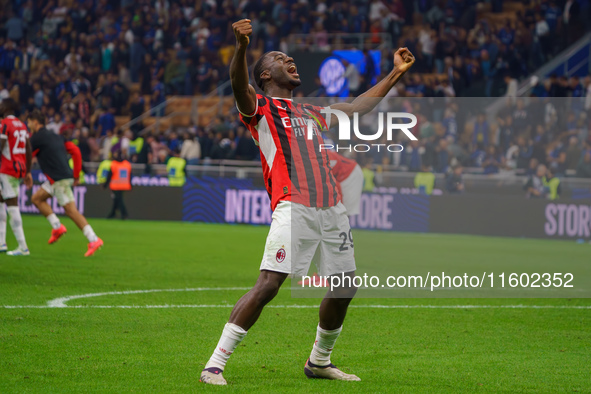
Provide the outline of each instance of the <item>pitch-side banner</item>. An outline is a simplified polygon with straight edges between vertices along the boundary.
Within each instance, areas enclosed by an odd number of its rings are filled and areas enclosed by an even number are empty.
[[[147,186],[134,186],[131,191],[125,192],[124,199],[130,219],[141,220],[182,220],[182,214],[181,210],[183,197],[183,188]],[[73,188],[74,201],[79,211],[88,218],[103,218],[109,216],[113,201],[111,192],[98,185],[83,184]],[[21,212],[29,214],[40,214],[31,200],[32,195],[42,186],[36,183],[30,190],[23,185],[20,186],[19,205]],[[55,198],[49,198],[48,202],[56,214],[63,215],[64,211]]]
[[[377,193],[363,193],[360,202],[360,213],[349,218],[352,228],[368,230],[434,233],[447,233],[512,237],[568,239],[581,242],[591,240],[591,205],[585,199],[528,199],[516,196],[452,195],[424,196],[415,189],[409,189],[409,194],[391,192]],[[195,222],[265,225],[271,224],[272,214],[269,198],[266,190],[254,187],[252,181],[244,179],[189,178],[184,188],[158,187],[135,187],[124,196],[131,219],[148,220],[179,220]],[[97,185],[81,185],[74,188],[75,203],[79,211],[88,217],[106,217],[110,211],[112,201],[110,192]],[[38,214],[38,209],[31,203],[31,196],[41,185],[35,185],[31,191],[21,184],[19,204],[22,213]],[[63,214],[63,210],[53,198],[49,202],[56,214]]]
[[[272,218],[271,205],[267,191],[263,189],[253,188],[251,180],[245,179],[190,178],[185,186],[183,205],[183,220],[216,223],[235,223],[263,225],[270,225]],[[416,232],[429,232],[429,200],[428,196],[396,194],[368,193],[362,195],[360,204],[361,214],[350,217],[353,228],[377,230]]]
[[[351,228],[358,229],[390,231],[447,233],[534,238],[591,239],[591,205],[581,200],[571,200],[561,199],[554,201],[511,196],[453,195],[427,196],[418,194],[418,190],[412,190],[412,194],[388,193],[364,193],[361,198],[360,213],[350,217]],[[189,178],[183,193],[182,219],[186,221],[220,223],[268,225],[272,222],[272,214],[269,198],[266,190],[252,187],[252,181],[244,179]]]

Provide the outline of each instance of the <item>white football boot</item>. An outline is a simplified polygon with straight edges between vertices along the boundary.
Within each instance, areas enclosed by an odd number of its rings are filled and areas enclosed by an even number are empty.
[[[318,366],[311,363],[308,358],[304,368],[305,375],[309,378],[314,378],[335,380],[350,381],[361,381],[361,379],[355,375],[346,373],[340,370],[334,365],[332,363],[327,366]]]
[[[9,256],[29,256],[30,254],[30,253],[29,249],[21,249],[20,247],[12,251],[8,251],[7,254]]]
[[[200,381],[207,384],[218,385],[228,385],[222,374],[223,370],[213,367],[209,368],[205,368],[201,373]]]

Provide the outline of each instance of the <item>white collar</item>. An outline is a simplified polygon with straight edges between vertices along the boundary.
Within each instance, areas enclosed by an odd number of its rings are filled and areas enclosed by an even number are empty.
[[[293,99],[284,98],[274,97],[270,97],[273,99],[284,100],[293,101]]]

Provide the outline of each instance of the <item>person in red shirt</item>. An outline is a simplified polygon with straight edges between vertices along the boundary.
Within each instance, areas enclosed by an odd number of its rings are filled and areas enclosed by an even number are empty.
[[[12,256],[24,256],[30,254],[25,238],[21,216],[18,206],[18,199],[20,183],[24,177],[26,184],[32,184],[32,177],[30,172],[32,156],[31,149],[27,127],[15,116],[18,106],[11,98],[3,100],[0,111],[3,119],[0,125],[0,149],[1,153],[0,178],[1,195],[0,200],[0,250]],[[6,211],[10,217],[10,224],[18,244],[18,248],[12,251],[7,252],[6,239],[6,226],[7,216]]]
[[[266,304],[274,298],[287,276],[307,275],[313,256],[318,256],[318,269],[321,276],[341,275],[351,277],[356,273],[351,231],[346,209],[342,203],[335,177],[331,170],[327,152],[318,148],[323,142],[321,132],[338,123],[337,115],[323,116],[322,107],[292,102],[292,92],[301,82],[294,59],[279,51],[266,52],[254,65],[254,80],[263,93],[258,95],[249,80],[246,52],[252,30],[250,20],[244,19],[233,24],[237,44],[230,67],[230,75],[236,104],[242,120],[260,149],[264,181],[271,200],[271,206],[274,211],[257,282],[235,305],[214,352],[201,373],[200,380],[206,384],[227,385],[222,373],[230,356],[257,320]],[[360,380],[357,376],[342,372],[330,362],[330,356],[343,324],[349,304],[356,292],[356,287],[341,286],[328,292],[320,306],[317,333],[310,357],[306,362],[304,372],[307,377],[340,380]],[[351,103],[340,103],[330,106],[351,117],[354,113],[363,115],[371,111],[413,64],[415,59],[407,48],[401,48],[394,54],[394,69],[378,83]]]
[[[340,192],[342,197],[342,201],[346,208],[348,217],[360,213],[360,205],[364,179],[362,169],[356,161],[345,157],[333,151],[328,151],[328,155],[330,162],[331,169],[338,183]]]

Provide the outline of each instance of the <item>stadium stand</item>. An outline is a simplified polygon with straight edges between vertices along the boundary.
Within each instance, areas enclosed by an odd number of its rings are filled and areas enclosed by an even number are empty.
[[[258,160],[257,151],[238,118],[227,89],[228,67],[235,43],[230,23],[245,16],[254,23],[250,57],[254,59],[267,50],[303,47],[315,52],[335,47],[381,49],[386,55],[380,67],[382,75],[391,68],[389,47],[379,46],[387,41],[392,47],[406,46],[417,56],[416,70],[396,87],[399,97],[491,97],[515,94],[518,83],[586,33],[591,7],[585,0],[568,6],[559,1],[464,1],[360,0],[334,1],[208,0],[106,1],[11,1],[11,9],[2,18],[0,45],[0,98],[13,97],[21,106],[21,115],[39,107],[48,117],[49,127],[78,143],[86,161],[99,161],[109,156],[113,146],[124,148],[140,134],[146,140],[152,153],[148,158],[153,164],[165,163],[174,151],[181,150],[185,141],[200,145],[200,159],[227,159]],[[591,78],[563,75],[540,81],[530,95],[541,97],[577,97],[584,103],[580,111],[563,115],[571,133],[554,135],[534,130],[513,133],[508,141],[494,136],[497,130],[532,109],[529,102],[515,100],[482,132],[483,122],[465,121],[451,139],[447,131],[441,134],[439,118],[418,146],[408,146],[409,158],[414,150],[426,151],[419,161],[427,161],[436,172],[444,172],[457,162],[487,174],[502,169],[529,171],[530,162],[514,160],[511,154],[521,150],[536,150],[536,161],[549,164],[562,175],[574,175],[591,147],[588,112],[591,107]],[[374,158],[374,164],[416,171],[422,165],[389,155]],[[493,158],[501,164],[497,166],[482,165]]]

